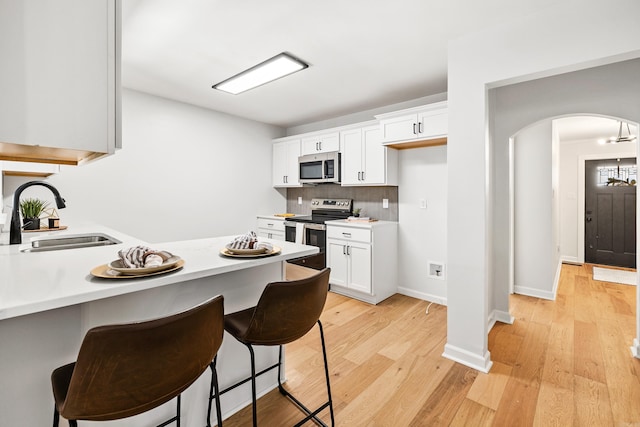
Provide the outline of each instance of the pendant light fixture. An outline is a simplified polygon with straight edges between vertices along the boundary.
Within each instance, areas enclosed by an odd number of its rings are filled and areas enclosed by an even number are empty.
[[[611,143],[632,142],[636,139],[636,135],[632,135],[630,131],[630,127],[628,122],[624,123],[620,120],[619,127],[619,131],[617,137],[614,137],[610,138],[609,142]],[[626,125],[626,135],[623,135],[623,125]]]

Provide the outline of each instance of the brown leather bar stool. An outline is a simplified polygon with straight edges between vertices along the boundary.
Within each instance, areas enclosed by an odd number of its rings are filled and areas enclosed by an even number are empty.
[[[77,420],[103,421],[121,419],[140,414],[159,406],[177,397],[177,415],[157,427],[165,426],[175,421],[180,427],[180,394],[190,386],[208,367],[212,366],[212,383],[217,391],[217,377],[214,362],[223,337],[224,311],[224,297],[219,295],[183,312],[149,321],[92,328],[84,337],[76,362],[55,369],[51,376],[55,403],[53,426],[58,427],[60,414],[66,418],[72,427],[77,426]],[[218,420],[221,413],[218,400],[216,402]]]
[[[305,413],[306,417],[296,424],[297,427],[311,420],[323,426],[327,425],[316,415],[329,406],[332,427],[334,423],[334,414],[330,386],[330,382],[323,328],[319,319],[325,304],[328,290],[330,269],[326,268],[314,276],[300,280],[269,283],[264,290],[256,306],[234,313],[225,315],[225,330],[248,348],[251,356],[251,376],[221,391],[222,394],[250,381],[252,385],[252,397],[253,425],[257,427],[256,377],[278,367],[278,390]],[[316,323],[319,327],[324,363],[328,400],[315,410],[310,410],[284,388],[280,380],[283,359],[283,345],[299,339],[312,329]],[[254,345],[269,346],[280,346],[279,362],[256,374]],[[217,398],[219,394],[210,394],[210,399]]]

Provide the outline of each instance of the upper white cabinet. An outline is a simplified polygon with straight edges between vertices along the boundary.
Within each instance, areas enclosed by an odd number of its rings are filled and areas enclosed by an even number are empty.
[[[112,153],[121,146],[120,111],[120,0],[32,0],[26,1],[0,0],[0,50],[3,54],[0,76],[0,160],[35,160],[66,164],[75,164]]]
[[[370,185],[397,185],[397,151],[382,144],[380,127],[376,125],[340,131],[340,141],[342,156],[342,186]]]
[[[433,140],[446,138],[448,133],[448,114],[446,101],[385,114],[375,116],[380,119],[380,126],[382,133],[382,144],[389,144],[427,140]]]
[[[273,144],[273,174],[272,181],[274,187],[296,187],[300,186],[299,180],[298,159],[300,155],[300,139],[297,138],[288,140],[282,140]]]
[[[302,142],[301,155],[315,154],[325,152],[334,152],[340,150],[339,132],[331,132],[333,133],[320,134],[302,138]]]

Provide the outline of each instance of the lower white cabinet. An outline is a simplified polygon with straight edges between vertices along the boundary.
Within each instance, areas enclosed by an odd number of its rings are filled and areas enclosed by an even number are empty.
[[[283,241],[285,241],[285,236],[284,219],[278,218],[277,219],[271,216],[258,216],[257,221],[257,229],[256,233],[258,237],[273,239]]]
[[[372,304],[376,304],[397,292],[397,222],[381,221],[369,223],[338,221],[329,221],[327,225],[327,266],[331,268],[330,282],[331,291],[364,301]]]

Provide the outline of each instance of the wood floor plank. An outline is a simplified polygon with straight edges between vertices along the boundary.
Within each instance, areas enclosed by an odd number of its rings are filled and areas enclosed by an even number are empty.
[[[449,425],[454,418],[478,373],[477,371],[463,366],[459,364],[454,364],[435,390],[431,394],[420,410],[409,425],[414,426],[443,425]]]
[[[574,425],[573,384],[569,389],[550,383],[543,381],[540,388],[536,410],[533,425],[535,427],[562,427]]]
[[[576,320],[574,324],[574,340],[575,344],[574,359],[574,370],[575,374],[602,383],[606,382],[603,358],[596,324]]]
[[[597,381],[577,375],[574,378],[574,383],[575,425],[582,426],[613,426],[614,424],[611,408],[611,404],[606,385]]]
[[[470,426],[479,427],[488,427],[495,425],[494,422],[495,411],[469,399],[465,399],[462,403],[456,415],[449,425],[449,427],[466,427]]]
[[[564,322],[556,322],[551,325],[547,347],[547,352],[542,379],[547,382],[556,386],[571,390],[573,386],[574,366],[574,325],[573,321],[566,321]]]
[[[493,411],[497,410],[499,404],[502,399],[506,385],[512,371],[512,367],[495,361],[489,373],[479,373],[469,391],[467,395],[467,398],[485,407],[492,409]]]

